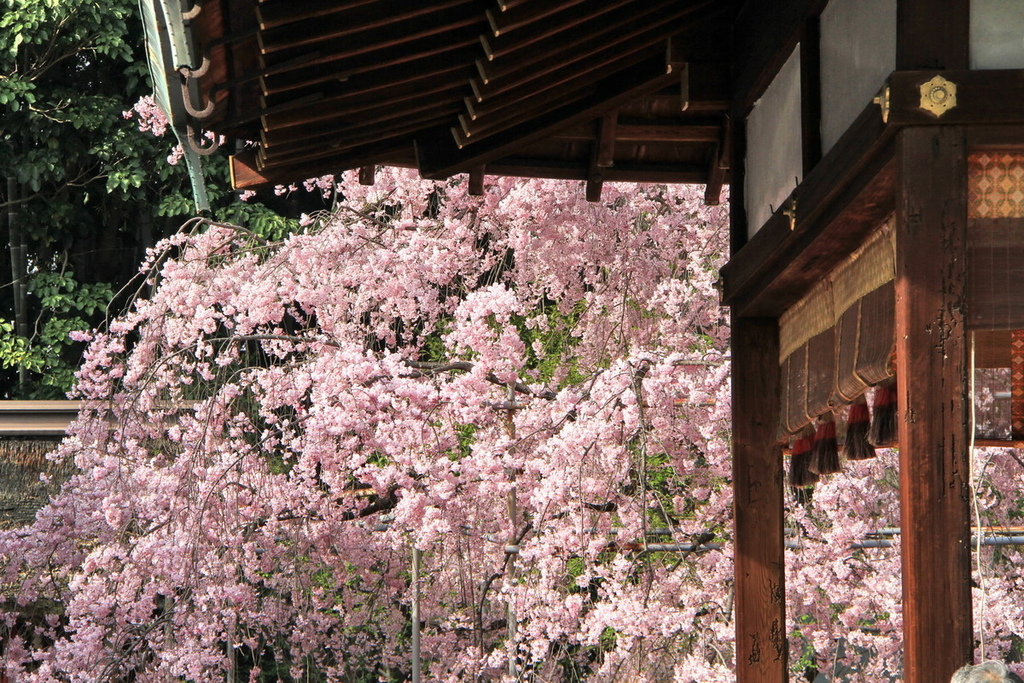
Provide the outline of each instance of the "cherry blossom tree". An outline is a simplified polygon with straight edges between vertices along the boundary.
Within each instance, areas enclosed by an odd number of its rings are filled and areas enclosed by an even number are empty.
[[[589,205],[574,184],[490,178],[484,197],[468,197],[465,179],[430,184],[402,171],[384,170],[370,188],[345,175],[336,191],[346,199],[330,214],[307,216],[303,231],[274,244],[242,228],[196,219],[152,251],[140,272],[140,295],[129,310],[93,335],[77,387],[86,407],[54,457],[73,461],[78,472],[29,527],[0,533],[0,561],[17,600],[7,606],[3,655],[9,676],[20,681],[193,681],[408,680],[416,640],[424,677],[433,680],[732,681],[733,657],[728,329],[714,286],[728,241],[723,211],[701,207],[697,189],[607,185],[603,202]],[[853,466],[790,503],[789,605],[795,670],[851,669],[865,681],[899,676],[899,549],[851,548],[867,534],[897,522],[891,454]],[[987,556],[989,601],[1019,605],[1020,580],[1004,567],[1020,555]],[[1007,464],[992,457],[982,494],[1003,499],[1004,516],[1020,509]],[[1020,617],[1001,612],[988,626],[995,646],[1005,650],[1022,631]]]

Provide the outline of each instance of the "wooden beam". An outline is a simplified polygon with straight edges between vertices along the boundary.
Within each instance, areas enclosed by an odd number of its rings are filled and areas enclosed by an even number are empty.
[[[890,95],[889,121],[893,125],[1016,125],[1024,123],[1024,85],[1019,70],[962,70],[958,71],[909,71],[895,72],[889,77]],[[921,108],[921,86],[936,76],[940,76],[956,85],[956,105],[937,115]]]
[[[897,139],[899,172],[896,220],[896,342],[899,419],[903,600],[903,680],[907,683],[930,683],[948,680],[955,669],[972,660],[973,644],[970,554],[969,424],[966,391],[968,379],[966,328],[964,322],[966,270],[966,139],[963,127],[944,127],[903,129]]]
[[[553,15],[583,2],[585,0],[551,0],[543,3],[527,3],[506,9],[497,13],[488,10],[487,14],[493,35],[497,37],[514,30],[548,18]]]
[[[933,69],[969,69],[969,57],[970,0],[897,0],[897,25],[896,70]]]
[[[492,62],[482,60],[478,64],[484,84],[478,89],[485,104],[497,96],[511,97],[510,91],[520,90],[525,87],[534,90],[542,86],[550,87],[549,82],[559,74],[590,71],[653,46],[672,35],[685,29],[687,18],[693,14],[693,9],[669,0],[661,0],[630,20],[600,25],[594,32],[565,36],[557,36],[537,50],[518,58],[515,54]]]
[[[469,187],[468,191],[471,196],[481,196],[484,194],[485,166],[480,166],[470,170],[469,175]]]
[[[732,319],[732,373],[734,528],[735,556],[736,666],[737,680],[743,683],[785,683],[788,679],[788,646],[786,634],[782,447],[776,443],[780,416],[780,369],[778,359],[778,325],[775,319],[741,318],[734,313]]]
[[[596,203],[600,201],[603,188],[604,179],[600,172],[597,172],[587,177],[585,189],[585,197],[588,202]]]
[[[347,11],[373,3],[378,0],[308,0],[298,7],[293,0],[280,0],[275,2],[261,1],[255,8],[261,31],[302,20],[327,16],[337,13]]]
[[[580,90],[607,77],[609,69],[619,69],[642,60],[659,51],[659,46],[650,42],[665,37],[660,31],[652,31],[643,39],[630,42],[604,52],[597,53],[584,62],[575,62],[562,57],[557,57],[538,65],[537,70],[521,72],[516,78],[479,86],[473,92],[479,94],[477,101],[469,111],[473,119],[487,119],[513,108],[520,102],[561,96],[564,90]]]
[[[596,3],[592,1],[580,4],[560,12],[557,17],[539,23],[529,31],[521,31],[509,33],[496,37],[492,34],[480,36],[487,61],[494,61],[509,55],[516,51],[523,50],[521,57],[529,59],[533,53],[546,51],[542,42],[554,36],[565,39],[565,33],[603,16],[608,12],[629,4],[632,0],[608,0]],[[536,45],[537,50],[524,50]]]
[[[496,0],[499,7],[502,12],[505,12],[513,8],[529,3],[532,0]]]
[[[359,171],[359,183],[364,186],[373,186],[375,182],[376,165],[368,165],[360,168]]]
[[[709,158],[709,167],[706,180],[704,202],[710,206],[716,206],[720,203],[721,193],[729,167],[728,155],[732,144],[731,119],[727,116],[720,127],[720,140],[713,145]]]
[[[272,105],[268,103],[267,98],[260,96],[258,106],[241,110],[243,113],[226,117],[221,121],[219,125],[229,128],[238,126],[263,119],[263,117],[289,112],[297,109],[302,110],[309,110],[315,108],[311,106],[323,100],[325,95],[321,92],[314,92],[307,95],[292,98]]]
[[[596,142],[596,157],[593,163],[599,168],[606,168],[614,165],[614,157],[615,145],[617,137],[617,111],[613,110],[602,117],[599,122],[598,129],[598,134]]]
[[[77,417],[82,402],[76,401],[48,400],[37,400],[35,401],[0,401],[0,436],[22,436],[55,437],[63,436],[71,422]]]
[[[336,41],[343,38],[357,37],[353,42],[373,31],[385,31],[397,35],[408,34],[411,26],[424,26],[436,21],[445,24],[444,10],[459,8],[459,14],[471,14],[477,9],[465,0],[436,0],[428,4],[410,3],[405,0],[378,0],[374,13],[355,11],[346,16],[340,12],[335,14],[314,13],[315,17],[303,16],[300,9],[295,21],[262,30],[259,35],[262,54],[268,54],[323,42]]]
[[[289,165],[339,155],[348,150],[362,146],[377,144],[383,147],[393,146],[397,139],[405,139],[407,146],[411,146],[413,136],[425,129],[444,124],[453,112],[441,110],[430,116],[418,116],[400,121],[388,120],[378,124],[354,127],[343,135],[337,135],[283,147],[275,150],[257,149],[257,156],[261,168],[284,165]]]
[[[458,51],[478,49],[477,35],[472,24],[468,23],[447,30],[437,36],[426,32],[411,39],[386,41],[394,45],[375,45],[345,54],[319,51],[312,53],[307,57],[286,60],[280,63],[267,63],[260,81],[264,96],[349,78],[356,74],[391,66],[401,65],[444,54],[453,63],[462,61]]]
[[[513,102],[486,115],[479,114],[473,106],[466,106],[471,115],[463,114],[459,115],[460,129],[463,135],[455,137],[461,146],[475,143],[544,114],[554,109],[571,107],[573,103],[583,99],[594,91],[594,85],[606,77],[601,71],[595,71],[590,74],[581,77],[562,88],[552,86],[534,94],[519,102]],[[477,113],[476,119],[472,117],[472,113]]]
[[[805,19],[800,45],[801,133],[802,164],[803,176],[807,176],[822,157],[821,120],[822,113],[820,55],[820,20],[818,15]]]
[[[666,183],[698,184],[706,182],[706,170],[702,164],[634,164],[619,162],[614,166],[602,170],[602,174],[606,182]]]
[[[698,8],[682,5],[676,0],[658,0],[642,7],[628,6],[604,16],[594,14],[586,25],[556,32],[549,27],[550,36],[543,40],[534,40],[534,31],[513,34],[507,41],[510,45],[506,48],[504,41],[494,40],[489,43],[495,48],[494,57],[482,60],[481,68],[485,83],[496,84],[534,74],[551,64],[564,65],[573,61],[588,61],[590,56],[605,52],[619,44],[642,43],[645,32],[666,25],[672,25],[666,34],[680,29],[680,19],[694,14]]]
[[[780,209],[723,268],[724,299],[747,315],[777,314],[791,302],[785,297],[800,293],[800,282],[811,283],[835,263],[828,253],[841,253],[851,239],[859,239],[867,223],[893,207],[885,179],[894,177],[894,168],[877,177],[889,161],[892,140],[901,126],[944,127],[953,124],[970,124],[973,137],[986,146],[1024,145],[1024,86],[1017,71],[989,71],[942,72],[958,85],[958,105],[938,118],[920,109],[920,85],[937,72],[894,72],[889,78],[891,99],[888,123],[883,123],[877,104],[868,105],[829,152],[792,194],[797,201],[796,230],[790,230],[789,222]],[[832,225],[846,201],[859,205],[853,216]],[[734,199],[743,186],[734,180],[731,188],[733,222],[743,207]],[[733,239],[743,244],[747,236],[734,231]]]
[[[1009,151],[1018,152],[1024,151],[1024,125],[1016,124],[1008,125],[975,125],[968,128],[968,146],[973,151],[979,151],[984,150],[1005,152]]]
[[[720,141],[722,136],[722,123],[708,120],[698,120],[690,121],[683,119],[670,121],[662,120],[653,120],[646,122],[633,118],[627,119],[619,118],[615,128],[615,139],[620,142],[653,143],[657,142],[676,143],[715,143]],[[594,140],[597,136],[596,124],[590,121],[588,124],[561,131],[551,137],[556,140],[580,142]]]
[[[876,105],[869,105],[793,193],[796,203],[795,229],[791,229],[790,219],[779,209],[769,220],[723,268],[724,300],[747,315],[778,315],[811,285],[822,277],[892,210],[892,176],[886,171],[892,154],[890,143],[896,129],[884,125]],[[735,192],[742,187],[734,180],[731,186],[731,207],[736,210]],[[852,202],[858,208],[847,217],[837,220]],[[734,240],[746,236],[733,233]]]
[[[600,162],[603,151],[600,144],[604,138],[603,130],[610,126],[605,125],[608,115],[602,118],[602,133],[597,140],[592,143],[585,190],[585,197],[588,202],[599,202],[602,193],[604,181],[603,172],[611,163],[602,165]],[[610,127],[614,128],[614,118]],[[612,140],[612,148],[614,145],[614,140]]]
[[[806,20],[810,17],[818,17],[828,0],[761,0],[756,2],[746,2],[734,25],[734,71],[736,78],[734,82],[733,113],[737,121],[743,121],[755,102],[763,93],[791,53],[799,40]]]
[[[444,178],[482,163],[489,163],[553,134],[558,130],[591,120],[638,97],[658,90],[673,81],[672,74],[666,73],[664,55],[632,66],[597,84],[592,94],[568,107],[554,110],[502,133],[460,150],[453,140],[449,143],[441,139],[424,138],[419,146],[421,175],[430,178]]]
[[[769,254],[747,248],[748,236],[747,217],[745,203],[746,117],[739,118],[731,114],[732,143],[726,152],[730,154],[732,179],[730,187],[729,211],[730,247],[731,258],[726,267],[738,258],[742,259],[734,268],[738,273],[726,278],[725,267],[720,271],[720,280],[723,284],[723,302],[732,305],[729,301],[728,290],[731,280],[738,290],[749,278],[748,270],[754,269],[746,266],[760,265]]]
[[[704,63],[691,61],[688,65],[689,87],[689,105],[686,110],[686,116],[698,117],[709,112],[723,114],[731,111],[730,93],[732,87],[727,63],[709,62]],[[678,82],[671,84],[662,91],[645,99],[645,103],[649,103],[659,111],[666,112],[670,111],[677,112],[681,97]],[[623,111],[623,116],[640,116],[640,109],[626,107]]]
[[[266,112],[260,120],[266,130],[302,126],[356,113],[381,106],[383,99],[380,91],[387,89],[387,102],[397,105],[448,91],[460,90],[465,80],[466,66],[445,64],[442,68],[433,68],[418,62],[416,68],[427,68],[423,73],[407,67],[400,72],[386,70],[362,81],[360,85],[351,87],[344,95],[322,96],[315,106],[296,106],[284,111]]]
[[[249,149],[230,156],[229,160],[232,188],[238,190],[259,188],[298,181],[313,176],[339,172],[372,164],[386,164],[391,166],[408,167],[415,167],[415,157],[412,145],[407,142],[394,143],[390,141],[383,141],[388,144],[375,144],[367,148],[358,148],[311,161],[306,160],[287,165],[276,166],[271,168],[260,168],[257,162],[255,150]]]
[[[288,151],[304,148],[316,148],[324,145],[344,143],[346,139],[366,130],[378,130],[386,132],[390,125],[407,126],[411,123],[454,117],[461,109],[461,103],[457,97],[440,96],[411,101],[405,106],[391,106],[389,102],[378,102],[375,107],[363,109],[351,118],[338,118],[315,124],[282,128],[266,128],[261,135],[262,145],[270,157],[280,149]]]
[[[696,165],[632,165],[619,163],[615,166],[601,170],[604,182],[663,183],[698,184],[706,181],[706,169]],[[545,178],[586,181],[587,177],[588,167],[578,163],[553,161],[543,162],[536,160],[513,158],[501,158],[486,167],[491,174],[513,177]]]

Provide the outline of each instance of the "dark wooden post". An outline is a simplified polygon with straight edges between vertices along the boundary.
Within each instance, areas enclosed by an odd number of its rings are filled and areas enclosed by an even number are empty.
[[[896,349],[900,416],[899,420],[904,638],[904,682],[915,683],[946,681],[956,668],[972,658],[972,626],[970,572],[969,479],[966,338],[964,310],[966,274],[966,145],[963,127],[919,127],[903,130],[898,137],[899,173],[896,222]]]
[[[901,70],[937,69],[960,70],[969,69],[969,46],[970,0],[897,0],[897,26],[896,69]]]
[[[733,488],[734,492],[736,651],[737,680],[741,683],[783,683],[788,680],[788,647],[786,642],[783,517],[783,477],[781,448],[777,444],[780,411],[778,326],[776,319],[744,318],[732,315]]]

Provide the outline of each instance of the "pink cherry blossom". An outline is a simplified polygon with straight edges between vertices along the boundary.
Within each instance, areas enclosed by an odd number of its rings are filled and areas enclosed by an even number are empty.
[[[168,680],[400,679],[409,672],[412,548],[421,551],[419,599],[423,675],[437,681],[520,678],[608,681],[725,681],[734,679],[728,327],[714,287],[728,241],[724,211],[702,207],[698,188],[607,185],[602,203],[586,203],[579,184],[489,178],[484,196],[470,197],[465,177],[433,184],[396,169],[379,169],[374,186],[359,186],[355,173],[310,182],[340,198],[336,213],[311,217],[300,233],[270,245],[241,229],[197,220],[150,252],[139,274],[155,288],[91,338],[76,390],[86,406],[53,458],[74,462],[77,471],[28,528],[0,531],[0,571],[18,593],[1,626],[5,670],[19,681]],[[853,548],[853,543],[898,521],[894,455],[885,452],[817,485],[810,503],[787,502],[793,547],[786,558],[793,669],[851,667],[855,681],[900,676],[899,548]],[[985,548],[981,555],[987,656],[1002,656],[1023,632],[1018,550]],[[985,524],[1010,524],[1020,509],[1019,466],[1010,453],[980,453],[978,495]],[[63,606],[50,620],[37,617],[51,603]]]

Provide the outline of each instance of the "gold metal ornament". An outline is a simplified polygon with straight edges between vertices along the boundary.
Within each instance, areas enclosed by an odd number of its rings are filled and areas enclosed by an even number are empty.
[[[888,84],[886,84],[873,99],[873,103],[877,104],[880,106],[883,123],[887,124],[890,106],[890,88]]]
[[[951,82],[939,75],[937,75],[920,86],[921,97],[920,102],[920,108],[930,113],[938,118],[957,105],[956,96],[957,87],[955,83]]]
[[[789,225],[790,231],[794,231],[796,226],[797,214],[797,202],[795,197],[790,197],[786,204],[786,206],[782,213],[789,219]]]

